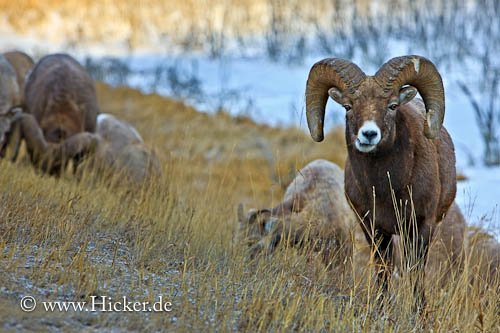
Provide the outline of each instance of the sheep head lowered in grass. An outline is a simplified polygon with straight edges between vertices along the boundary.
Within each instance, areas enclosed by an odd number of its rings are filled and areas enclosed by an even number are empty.
[[[340,250],[345,251],[344,254],[349,254],[351,249],[350,242],[352,233],[357,226],[356,218],[344,196],[343,171],[335,164],[325,160],[314,160],[300,170],[288,187],[282,201],[273,208],[265,209],[250,209],[245,217],[241,204],[238,208],[239,236],[239,242],[248,245],[251,257],[262,250],[273,251],[275,247],[282,239],[289,240],[291,244],[299,246],[304,245],[315,249],[322,250],[326,260],[338,255]]]
[[[441,77],[433,63],[427,59],[419,56],[404,56],[391,59],[380,68],[374,76],[367,76],[358,66],[347,60],[333,58],[321,60],[313,66],[308,77],[306,91],[306,111],[310,134],[315,141],[323,141],[323,127],[326,103],[329,96],[346,109],[345,135],[348,153],[345,174],[345,186],[346,196],[359,216],[367,239],[374,247],[377,243],[379,259],[389,262],[391,257],[391,235],[400,233],[402,227],[411,244],[416,244],[417,254],[414,258],[419,265],[410,264],[406,267],[423,267],[433,229],[443,218],[454,199],[456,190],[454,146],[448,133],[442,125],[445,111],[444,90]],[[399,226],[392,199],[407,206],[406,213],[400,215],[403,225]],[[424,301],[421,277],[416,284],[417,305],[421,310]],[[385,269],[379,274],[385,290],[390,270]],[[418,91],[422,97],[423,101],[413,99]],[[415,221],[415,229],[409,222]],[[410,215],[414,207],[415,216]]]

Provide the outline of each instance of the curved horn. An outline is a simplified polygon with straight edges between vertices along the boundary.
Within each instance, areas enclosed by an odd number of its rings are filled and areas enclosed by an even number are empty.
[[[348,89],[350,94],[354,93],[356,88],[366,76],[362,70],[355,64],[347,60],[332,58],[328,58],[320,61],[313,65],[309,74],[306,86],[306,112],[308,125],[310,133],[313,139],[318,142],[323,140],[324,136],[323,129],[325,113],[325,109],[328,98],[328,90],[334,86],[343,92]]]
[[[399,90],[402,86],[407,84],[416,87],[423,99],[426,109],[426,119],[424,127],[424,133],[427,138],[432,139],[438,137],[444,119],[445,107],[444,89],[441,76],[433,63],[429,60],[420,56],[413,55],[393,58],[386,63],[376,72],[375,77],[382,85],[387,92],[395,89]]]

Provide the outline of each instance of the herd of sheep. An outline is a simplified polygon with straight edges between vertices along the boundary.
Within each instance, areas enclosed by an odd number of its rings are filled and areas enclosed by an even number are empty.
[[[93,81],[85,69],[71,56],[64,54],[53,54],[42,57],[36,64],[27,54],[19,51],[13,51],[0,55],[0,87],[1,99],[0,122],[0,155],[16,161],[22,139],[24,140],[29,157],[34,166],[50,174],[60,174],[71,160],[75,171],[81,172],[84,167],[92,167],[102,173],[122,171],[127,174],[125,178],[135,182],[142,182],[155,173],[160,172],[159,163],[153,151],[145,146],[141,136],[133,126],[111,115],[100,114]],[[91,155],[90,159],[83,158]]]
[[[379,264],[377,274],[382,291],[387,289],[393,263],[414,269],[419,276],[415,285],[415,304],[418,312],[425,307],[425,299],[423,283],[426,263],[445,261],[452,266],[460,267],[464,257],[466,223],[458,207],[454,202],[456,190],[455,156],[453,143],[443,124],[445,106],[442,79],[432,62],[420,56],[405,56],[392,59],[386,63],[372,76],[368,76],[357,66],[350,61],[332,58],[322,60],[312,67],[306,85],[306,111],[310,134],[315,141],[322,141],[326,102],[330,97],[346,109],[345,135],[348,155],[345,172],[333,163],[318,159],[305,166],[287,188],[283,201],[274,208],[251,210],[245,215],[242,206],[238,207],[239,241],[248,245],[252,256],[264,250],[271,251],[283,240],[295,246],[307,245],[322,253],[325,262],[330,263],[331,253],[340,251],[355,252],[362,247],[370,247]],[[73,58],[64,54],[52,54],[43,57],[35,64],[29,56],[19,51],[0,54],[0,157],[16,160],[23,139],[32,164],[44,172],[58,175],[72,161],[75,173],[90,167],[102,174],[125,171],[134,182],[141,182],[160,171],[160,165],[153,151],[146,146],[136,128],[112,115],[100,113],[93,81],[84,68]],[[500,245],[491,239],[483,244],[489,280],[495,278],[500,264]],[[423,100],[414,98],[418,91]]]

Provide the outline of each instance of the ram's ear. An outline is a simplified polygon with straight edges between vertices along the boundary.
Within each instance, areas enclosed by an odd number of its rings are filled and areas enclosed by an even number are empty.
[[[416,88],[412,86],[408,86],[401,88],[399,94],[399,104],[402,105],[407,103],[410,101],[416,96],[417,92],[418,92]]]
[[[328,92],[329,96],[336,102],[342,105],[343,103],[343,97],[342,93],[338,88],[334,87],[333,87],[328,90]]]

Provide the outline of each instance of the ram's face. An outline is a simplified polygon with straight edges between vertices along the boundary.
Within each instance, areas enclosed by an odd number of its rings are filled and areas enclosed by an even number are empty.
[[[384,93],[383,89],[373,80],[367,79],[358,89],[355,94],[351,94],[343,93],[339,90],[335,88],[330,89],[329,93],[331,97],[345,108],[346,112],[346,139],[349,145],[353,145],[358,152],[365,153],[376,152],[378,148],[390,145],[394,142],[396,117],[401,104],[404,104],[411,100],[416,94],[416,89],[412,87],[404,87],[398,92],[389,93]]]
[[[397,110],[399,106],[397,96],[391,96],[388,98],[384,96],[380,96],[379,89],[372,87],[366,87],[365,91],[360,92],[362,97],[352,100],[352,106],[346,108],[346,125],[348,129],[351,141],[359,152],[368,153],[375,151],[377,147],[394,136],[394,130]]]

